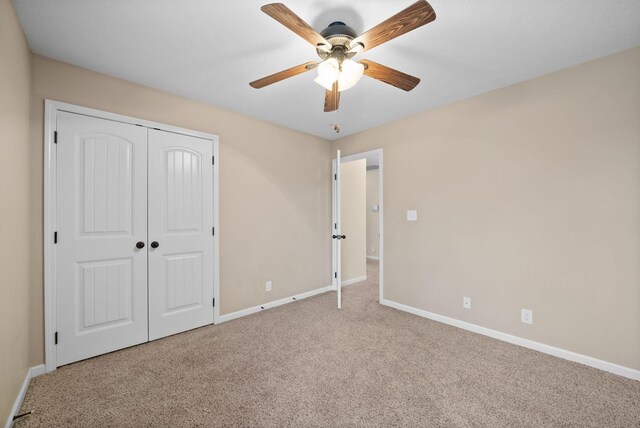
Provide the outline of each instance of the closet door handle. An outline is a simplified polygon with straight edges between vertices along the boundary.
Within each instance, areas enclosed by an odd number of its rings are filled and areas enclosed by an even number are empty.
[[[144,248],[145,244],[144,242],[140,241],[136,243],[136,248],[140,249]]]
[[[150,245],[152,248],[156,248],[159,247],[159,243],[157,241],[153,241]]]

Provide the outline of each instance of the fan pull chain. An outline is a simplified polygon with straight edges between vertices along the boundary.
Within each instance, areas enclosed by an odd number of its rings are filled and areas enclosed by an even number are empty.
[[[337,109],[336,110],[336,120],[332,126],[333,130],[338,134],[339,134],[341,130],[340,117],[340,112],[339,108]]]

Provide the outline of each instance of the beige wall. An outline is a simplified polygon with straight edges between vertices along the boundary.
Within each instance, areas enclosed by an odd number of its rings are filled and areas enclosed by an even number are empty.
[[[640,47],[476,97],[338,140],[332,146],[346,155],[382,147],[385,161],[385,298],[408,305],[640,370]],[[528,308],[534,311],[534,325],[520,323],[520,308]],[[418,222],[406,222],[406,209],[418,209]],[[472,310],[462,309],[462,296],[471,296]]]
[[[28,246],[29,224],[29,131],[30,53],[10,0],[0,0],[0,152],[0,235],[2,239],[0,252],[0,425],[4,423],[17,396],[28,369],[28,336],[29,320],[28,312],[29,284]]]
[[[379,257],[379,211],[375,212],[371,209],[371,205],[380,205],[379,196],[379,169],[375,169],[373,170],[368,170],[366,174],[366,208],[367,212],[366,217],[366,228],[367,256],[377,258]]]
[[[366,158],[341,164],[340,175],[341,199],[340,205],[341,211],[341,234],[348,236],[341,244],[341,274],[342,282],[360,278],[366,276]]]
[[[31,301],[30,311],[32,320],[30,361],[31,365],[43,362],[43,329],[42,174],[43,156],[42,143],[44,98],[51,99],[220,135],[220,285],[221,315],[306,291],[329,285],[331,280],[330,246],[331,214],[331,159],[330,144],[322,139],[228,111],[38,56],[33,56],[31,147],[31,208],[30,219],[32,254]],[[265,280],[273,280],[273,292],[265,292]]]

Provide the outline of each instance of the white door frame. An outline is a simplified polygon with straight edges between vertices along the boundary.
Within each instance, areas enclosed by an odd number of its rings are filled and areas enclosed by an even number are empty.
[[[191,130],[84,107],[52,100],[46,99],[45,104],[44,127],[44,172],[43,176],[44,184],[44,326],[45,364],[46,372],[54,371],[57,366],[57,361],[55,349],[56,315],[56,282],[54,233],[56,229],[56,183],[57,167],[55,137],[57,112],[62,111],[151,128],[212,140],[214,157],[213,174],[213,221],[215,233],[213,237],[214,258],[213,262],[214,272],[213,284],[215,301],[214,314],[214,323],[220,323],[219,268],[219,139],[217,135]]]
[[[379,161],[379,302],[382,302],[384,298],[383,295],[384,286],[383,282],[384,262],[384,230],[383,226],[384,218],[383,177],[383,150],[382,148],[341,157],[341,164],[347,163],[351,161],[365,159],[369,156],[376,155]],[[332,233],[333,231],[333,226],[336,221],[335,195],[336,189],[335,183],[332,187]],[[337,262],[335,258],[335,250],[332,253],[332,284],[334,280],[333,273],[336,272]],[[332,173],[336,173],[336,159],[332,159]]]

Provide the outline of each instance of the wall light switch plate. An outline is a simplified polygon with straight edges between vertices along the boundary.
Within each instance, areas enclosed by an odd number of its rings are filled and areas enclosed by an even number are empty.
[[[521,322],[527,324],[533,324],[533,311],[529,309],[522,309],[521,312]]]
[[[272,291],[272,281],[270,280],[266,282],[266,291],[268,292]]]
[[[417,221],[417,211],[415,210],[408,210],[407,213],[407,221]]]
[[[463,308],[468,309],[472,308],[471,307],[471,298],[469,297],[463,297]]]

